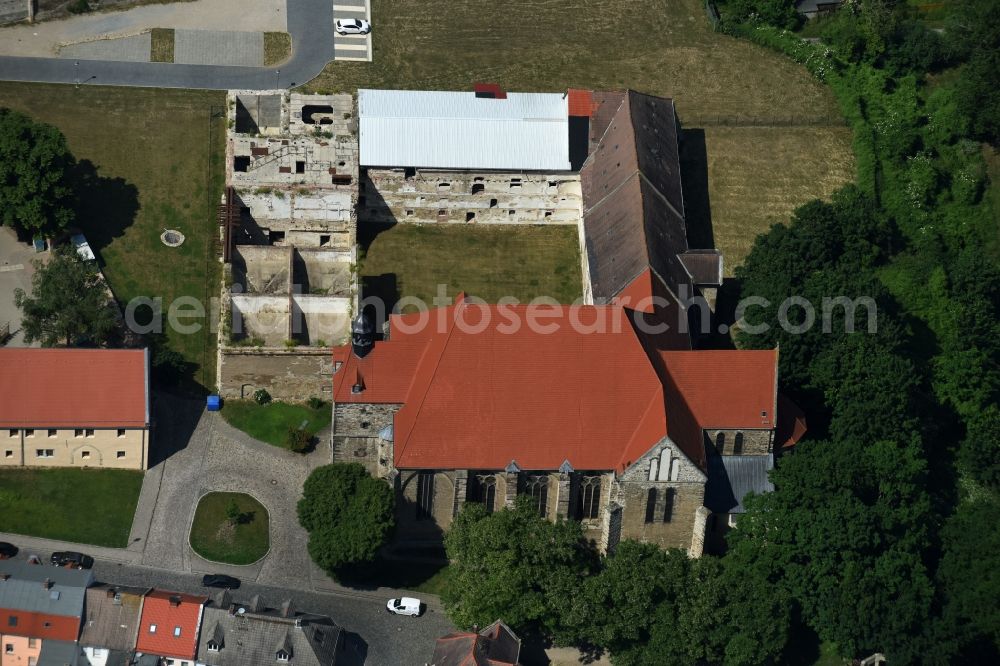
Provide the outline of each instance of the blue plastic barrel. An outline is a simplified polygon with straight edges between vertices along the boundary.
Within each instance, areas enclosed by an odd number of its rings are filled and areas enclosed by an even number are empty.
[[[207,407],[208,411],[219,411],[221,408],[221,400],[220,396],[216,395],[209,395],[207,398]]]

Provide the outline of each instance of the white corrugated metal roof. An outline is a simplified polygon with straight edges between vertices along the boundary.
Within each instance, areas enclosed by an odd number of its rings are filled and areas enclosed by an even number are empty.
[[[360,165],[365,166],[516,170],[570,171],[567,95],[560,93],[508,93],[506,99],[477,98],[474,92],[458,92],[371,90],[358,90],[360,149]]]

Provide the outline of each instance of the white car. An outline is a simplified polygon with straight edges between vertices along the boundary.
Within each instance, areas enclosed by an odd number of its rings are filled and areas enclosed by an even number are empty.
[[[352,34],[364,35],[369,33],[371,29],[371,25],[368,21],[360,19],[337,19],[335,23],[336,32],[343,35]]]
[[[96,257],[83,234],[73,234],[70,239],[76,250],[79,257],[85,261],[92,261],[96,260]]]
[[[407,597],[391,599],[387,602],[387,610],[398,615],[415,616],[419,616],[421,612],[421,603],[419,599]]]

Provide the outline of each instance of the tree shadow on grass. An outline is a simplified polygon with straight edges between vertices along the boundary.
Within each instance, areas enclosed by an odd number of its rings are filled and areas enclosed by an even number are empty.
[[[132,225],[139,209],[138,190],[136,186],[119,177],[105,177],[100,175],[98,167],[89,160],[80,160],[70,168],[68,176],[76,198],[76,224],[83,233],[103,266],[104,262],[100,255],[100,251],[108,246],[114,239],[123,235],[126,229]]]

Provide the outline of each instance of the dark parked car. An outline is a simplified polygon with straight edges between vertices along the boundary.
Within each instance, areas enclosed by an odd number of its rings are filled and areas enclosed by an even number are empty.
[[[234,577],[222,574],[207,574],[203,576],[202,585],[208,587],[214,587],[232,589],[238,589],[241,584],[240,580]]]
[[[68,567],[80,569],[90,569],[94,563],[94,558],[75,551],[60,551],[53,553],[50,560],[52,565],[63,567]]]
[[[7,542],[0,542],[0,559],[7,559],[16,556],[19,551],[17,547]]]

